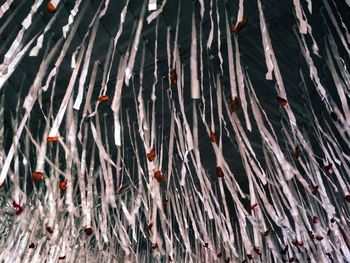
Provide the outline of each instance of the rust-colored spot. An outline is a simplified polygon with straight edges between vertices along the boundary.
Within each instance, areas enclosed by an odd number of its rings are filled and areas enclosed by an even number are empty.
[[[335,223],[336,222],[335,218],[331,218],[330,221],[331,223]],[[350,200],[350,196],[349,194],[349,198]]]
[[[205,243],[204,246],[205,248],[209,248],[209,243]]]
[[[170,72],[170,80],[172,85],[176,85],[177,83],[177,76],[176,69],[172,69]]]
[[[156,243],[152,245],[152,249],[154,250],[159,248],[158,244]]]
[[[249,208],[253,211],[256,210],[258,208],[258,204],[257,203],[253,205]]]
[[[312,190],[312,194],[315,195],[317,194],[319,190],[319,186],[317,185],[315,186],[313,186]]]
[[[217,258],[221,258],[222,256],[222,252],[220,252],[217,254]]]
[[[49,2],[47,5],[47,11],[50,13],[55,13],[56,11],[56,7],[53,3]]]
[[[325,165],[325,169],[328,173],[332,168],[333,167],[332,163],[327,164],[329,165]]]
[[[277,99],[280,104],[284,107],[286,107],[288,105],[288,101],[286,99],[279,96],[277,96]]]
[[[56,142],[60,139],[59,138],[58,136],[53,136],[55,137],[49,137],[47,138],[47,142]]]
[[[88,228],[84,228],[84,232],[87,233],[85,234],[89,236],[93,234],[93,229],[90,227],[86,227]]]
[[[154,178],[160,183],[164,181],[165,180],[165,176],[163,175],[162,175],[161,171],[156,171],[154,174]]]
[[[62,260],[63,260],[67,257],[64,256],[62,256],[57,259]]]
[[[314,216],[313,219],[313,223],[316,224],[317,224],[319,220],[318,217]]]
[[[239,33],[244,27],[247,23],[249,21],[245,18],[242,19],[242,20],[237,23],[237,25],[231,28],[231,33]]]
[[[109,101],[109,96],[105,95],[102,96],[101,95],[98,99],[98,102],[102,103],[107,101],[108,99]]]
[[[59,187],[61,191],[65,191],[67,188],[67,182],[66,181],[62,181],[59,183]]]
[[[32,176],[33,181],[38,182],[42,181],[44,178],[44,174],[41,172],[34,172],[33,171]]]
[[[247,254],[247,258],[250,260],[254,259],[252,258],[254,257],[250,254]]]
[[[324,238],[321,236],[316,236],[316,238],[318,241],[322,241]]]
[[[292,256],[289,260],[290,263],[295,261],[295,258],[293,257]]]
[[[53,233],[53,229],[51,227],[47,226],[46,227],[46,231],[51,234]]]
[[[35,248],[35,244],[33,243],[32,242],[29,246],[30,250],[31,249]]]
[[[332,229],[328,229],[327,234],[329,236],[330,236],[332,231],[330,230]]]
[[[118,194],[121,194],[127,189],[123,186],[121,186],[118,191]]]
[[[16,215],[20,215],[23,211],[23,210],[22,206],[21,206],[14,201],[13,202],[13,206],[16,212],[15,211]]]
[[[147,157],[150,162],[151,162],[155,159],[156,153],[154,149],[151,149],[149,153],[147,153]]]
[[[270,234],[270,230],[266,230],[263,234],[264,237],[266,237]]]
[[[258,247],[254,247],[254,251],[260,256],[262,255],[262,252],[260,248]]]
[[[147,230],[151,230],[153,226],[153,223],[151,223],[147,226]]]
[[[291,242],[294,246],[298,246],[298,241],[296,240],[294,240]]]
[[[215,133],[211,131],[210,134],[209,138],[210,136],[210,140],[212,143],[216,143],[216,134]]]
[[[221,168],[222,167],[216,167],[216,176],[220,178],[223,178],[224,177],[224,173]]]
[[[233,113],[238,111],[240,102],[239,101],[238,97],[235,97],[230,104],[230,112]]]

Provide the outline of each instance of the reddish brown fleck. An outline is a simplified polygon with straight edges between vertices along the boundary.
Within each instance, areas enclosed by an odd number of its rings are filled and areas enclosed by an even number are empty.
[[[170,80],[172,85],[176,85],[177,83],[177,76],[176,69],[172,69],[170,72]]]
[[[42,181],[44,178],[44,174],[41,172],[34,172],[33,171],[32,176],[33,181],[38,182]]]
[[[216,167],[216,176],[220,178],[224,177],[224,174],[221,168],[222,167]]]
[[[222,256],[222,252],[220,252],[217,254],[217,258],[221,258]]]
[[[230,262],[230,258],[227,258],[225,261],[225,263],[229,263]]]
[[[150,223],[147,227],[148,230],[151,230],[153,226],[153,223]]]
[[[232,113],[237,112],[239,108],[239,103],[240,105],[238,97],[235,97],[231,103],[230,106],[230,112]]]
[[[286,107],[288,105],[288,101],[286,99],[279,96],[277,96],[277,99],[280,104],[284,107]]]
[[[59,184],[59,189],[60,187],[61,191],[65,191],[67,188],[67,182],[65,181],[61,181]]]
[[[151,162],[155,159],[156,153],[154,149],[150,149],[152,150],[148,153],[147,152],[147,157],[149,161],[150,162]]]
[[[14,201],[13,200],[13,205],[15,209],[16,213],[16,215],[20,215],[23,211],[23,210],[22,206],[21,206]]]
[[[258,204],[257,203],[253,205],[249,208],[253,211],[256,210],[258,208]]]
[[[205,243],[204,246],[205,248],[209,248],[209,243]]]
[[[331,218],[330,222],[333,223],[337,222],[336,221],[335,218]]]
[[[237,25],[231,28],[231,33],[237,33],[241,31],[247,23],[248,22],[246,18],[243,18],[239,23],[238,21]]]
[[[165,180],[165,176],[163,175],[162,175],[161,171],[156,171],[154,174],[154,178],[160,183],[164,181]]]
[[[250,260],[254,259],[252,258],[254,257],[250,254],[247,254],[247,258]]]
[[[262,252],[260,248],[258,247],[254,247],[254,251],[260,256],[262,255]]]
[[[312,194],[315,195],[318,193],[319,187],[318,185],[314,186],[313,185]]]
[[[289,259],[289,262],[294,262],[295,260],[295,258],[293,257]]]
[[[323,237],[321,236],[316,236],[316,239],[319,241],[323,240]]]
[[[31,249],[35,248],[35,244],[33,243],[32,242],[29,246],[30,250]]]
[[[328,173],[332,168],[332,163],[329,163],[329,164],[325,166],[325,169]]]
[[[118,194],[122,194],[125,190],[125,187],[123,186],[121,186],[118,191]]]
[[[101,95],[98,99],[98,102],[102,103],[107,101],[108,99],[109,101],[109,96],[105,95],[102,96]]]
[[[264,237],[266,237],[270,234],[270,230],[266,230],[263,234]]]
[[[53,137],[49,137],[47,138],[47,142],[57,142],[59,139],[59,137],[57,136]]]
[[[86,227],[88,228],[84,228],[84,232],[87,233],[85,234],[89,236],[92,235],[93,231],[94,230],[90,227]]]
[[[53,229],[51,227],[47,226],[46,227],[46,231],[51,234],[53,233]]]
[[[317,224],[319,220],[318,217],[314,216],[313,219],[313,223],[316,224]]]
[[[212,143],[216,143],[216,137],[215,133],[211,131],[210,134],[210,139]]]
[[[62,256],[57,259],[62,260],[66,258],[65,256]]]
[[[50,2],[47,4],[47,11],[50,13],[55,13],[56,11],[56,6]]]
[[[152,249],[154,250],[159,248],[158,244],[156,243],[152,245]]]

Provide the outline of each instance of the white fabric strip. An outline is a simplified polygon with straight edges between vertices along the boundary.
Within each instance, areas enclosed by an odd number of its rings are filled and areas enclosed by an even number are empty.
[[[46,73],[49,64],[58,50],[61,44],[62,40],[59,40],[49,54],[43,61],[40,66],[39,71],[29,92],[24,101],[23,106],[26,111],[17,130],[12,144],[10,149],[8,153],[2,170],[0,176],[0,185],[3,183],[7,174],[13,157],[18,145],[18,143],[27,120],[28,120],[30,113],[37,98],[37,90],[41,87],[41,83]]]
[[[225,12],[226,28],[227,41],[228,55],[229,76],[230,81],[231,95],[232,100],[234,100],[237,96],[236,77],[235,68],[235,64],[233,58],[233,49],[231,35],[230,27],[229,23],[228,16],[227,12]]]
[[[240,103],[242,107],[244,114],[246,123],[246,127],[250,132],[251,130],[251,125],[250,121],[247,107],[247,103],[245,94],[244,77],[240,60],[240,55],[239,48],[238,39],[239,38],[235,37],[236,57],[236,65],[237,77],[239,92]]]
[[[191,52],[191,56],[190,61],[191,61],[190,65],[191,73],[191,98],[194,99],[199,99],[200,97],[200,89],[198,77],[198,73],[197,52],[197,36],[195,18],[195,14],[193,11],[192,16],[192,31]]]
[[[137,51],[138,51],[138,48],[141,36],[144,20],[144,18],[146,6],[147,1],[145,1],[141,10],[141,11],[138,22],[133,43],[131,47],[131,50],[129,59],[125,72],[125,82],[127,86],[129,86],[129,82],[132,75],[134,65]]]
[[[84,63],[82,70],[80,75],[79,82],[78,94],[74,103],[73,107],[75,110],[79,110],[82,102],[85,83],[90,63],[92,50],[96,35],[97,29],[99,24],[99,20],[98,18],[95,22],[91,33],[89,42],[85,56]]]
[[[83,46],[80,52],[78,60],[77,65],[74,69],[71,77],[64,97],[62,101],[58,112],[51,128],[49,135],[49,137],[53,137],[57,136],[58,132],[60,126],[64,116],[67,108],[68,102],[71,97],[75,83],[81,64],[84,52],[85,52],[85,48]]]
[[[163,12],[163,9],[167,1],[168,0],[163,0],[161,7],[156,11],[152,12],[147,18],[147,23],[149,24]],[[153,1],[153,0],[149,0],[152,1]],[[154,0],[155,1],[157,0]]]

